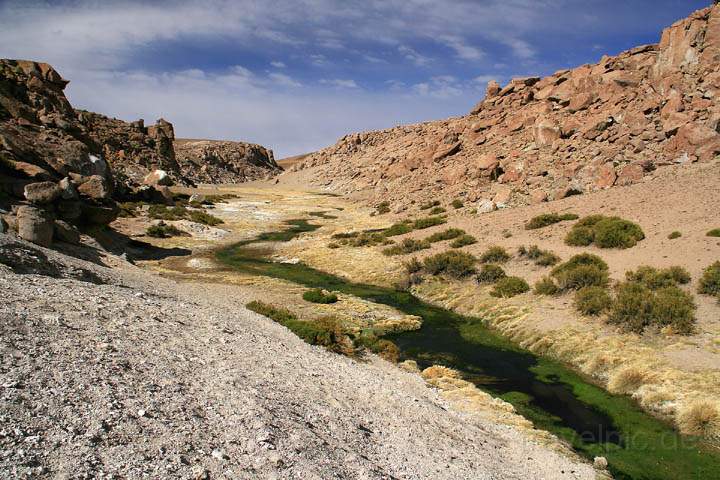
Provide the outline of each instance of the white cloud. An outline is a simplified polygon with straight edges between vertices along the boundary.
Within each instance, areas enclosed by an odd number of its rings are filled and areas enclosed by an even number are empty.
[[[447,46],[455,50],[457,57],[464,60],[480,60],[484,55],[482,50],[466,43],[462,38],[454,36],[443,36],[441,39]]]
[[[420,83],[413,85],[412,90],[414,93],[423,97],[431,97],[439,99],[447,99],[455,97],[459,97],[466,93],[463,86],[454,76],[447,75],[432,77],[429,81]]]
[[[358,84],[354,80],[350,79],[321,79],[320,83],[334,86],[340,88],[346,88],[355,89],[360,88]]]
[[[398,46],[398,52],[407,60],[413,63],[418,66],[425,66],[431,63],[431,59],[421,54],[409,46],[403,45]]]
[[[278,61],[273,61],[269,63],[271,64],[272,67],[280,69],[285,68],[286,68],[286,64],[284,62]]]
[[[270,73],[268,76],[271,81],[278,85],[286,87],[299,87],[303,85],[288,75],[280,73]]]

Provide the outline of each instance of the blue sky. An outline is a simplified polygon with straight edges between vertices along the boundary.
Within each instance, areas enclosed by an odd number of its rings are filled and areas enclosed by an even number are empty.
[[[144,118],[149,123],[162,116],[175,124],[177,134],[182,137],[245,140],[271,147],[279,158],[323,148],[347,133],[465,114],[482,96],[489,78],[504,83],[514,76],[545,75],[564,68],[595,62],[605,53],[614,54],[637,45],[658,42],[661,29],[695,10],[709,6],[711,0],[392,0],[338,1],[324,0],[86,1],[0,0],[0,57],[49,61],[70,81],[67,93],[74,106],[129,120]]]

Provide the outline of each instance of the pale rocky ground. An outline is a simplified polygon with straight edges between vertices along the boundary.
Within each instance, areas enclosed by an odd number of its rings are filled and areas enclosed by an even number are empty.
[[[243,308],[255,294],[239,285],[197,282],[179,283],[144,271],[100,250],[92,252],[111,269],[44,249],[5,235],[0,235],[0,288],[4,293],[0,308],[0,419],[0,478],[359,478],[593,479],[597,474],[588,464],[528,435],[526,430],[494,422],[486,416],[452,409],[453,400],[427,387],[421,377],[372,356],[360,362],[306,344],[283,327]]]

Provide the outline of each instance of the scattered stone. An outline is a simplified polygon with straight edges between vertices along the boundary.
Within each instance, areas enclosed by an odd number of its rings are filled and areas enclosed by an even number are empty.
[[[24,188],[24,196],[29,201],[36,204],[46,204],[51,203],[60,197],[61,191],[56,183],[47,181],[49,182],[40,182],[28,184]]]
[[[53,221],[51,215],[44,210],[31,206],[23,205],[18,208],[17,213],[18,234],[20,238],[42,246],[47,247],[51,245],[53,236]]]
[[[79,193],[94,200],[104,200],[110,198],[110,190],[104,178],[98,175],[92,175],[78,187]]]

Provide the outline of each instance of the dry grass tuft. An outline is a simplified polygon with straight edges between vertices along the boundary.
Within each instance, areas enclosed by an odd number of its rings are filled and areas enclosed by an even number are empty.
[[[699,399],[681,408],[677,416],[676,421],[678,427],[682,433],[690,435],[695,435],[709,438],[717,435],[720,430],[720,406],[717,401],[706,399]]]
[[[631,365],[613,372],[610,376],[608,383],[608,389],[611,393],[620,394],[633,394],[644,385],[650,382],[650,376],[648,371],[641,366]]]

